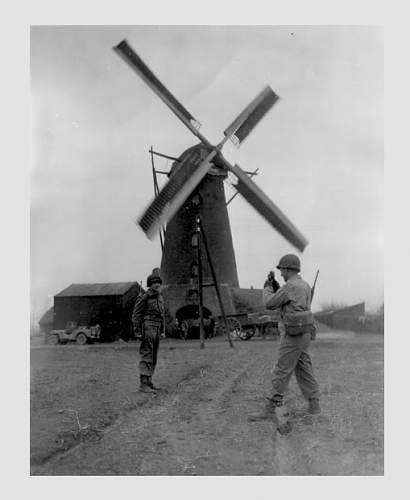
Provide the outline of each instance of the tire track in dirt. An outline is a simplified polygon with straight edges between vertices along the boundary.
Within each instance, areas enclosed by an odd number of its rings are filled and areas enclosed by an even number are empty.
[[[188,387],[186,392],[181,399],[182,404],[189,404],[189,425],[185,430],[183,439],[179,438],[180,428],[180,422],[186,415],[186,409],[180,408],[175,416],[176,422],[168,436],[172,445],[174,457],[183,457],[183,474],[208,475],[249,474],[249,468],[253,464],[246,459],[247,450],[243,443],[244,430],[238,430],[238,423],[235,418],[237,410],[231,403],[232,394],[238,391],[242,381],[246,379],[251,371],[260,364],[263,354],[261,353],[244,363],[230,368],[229,378],[225,371],[216,370],[212,375],[211,380],[222,379],[222,384],[216,385],[214,383],[208,384],[207,391],[202,393],[199,397],[195,393],[195,386]]]
[[[153,397],[148,396],[149,403],[122,417],[106,431],[98,443],[82,443],[71,450],[53,458],[43,465],[33,469],[33,474],[138,474],[142,475],[159,474],[223,474],[234,473],[235,466],[229,463],[232,452],[236,452],[238,442],[233,436],[232,419],[235,415],[235,409],[229,404],[229,396],[261,361],[264,353],[253,353],[250,360],[247,351],[243,348],[233,351],[229,351],[223,367],[212,364],[204,364],[180,381],[174,392]],[[248,469],[238,473],[249,474]],[[221,447],[221,439],[227,446]]]
[[[269,383],[275,345],[269,342],[269,350],[260,345],[251,346],[236,343],[235,350],[227,352],[223,362],[213,359],[211,345],[206,356],[196,368],[185,374],[171,391],[154,396],[138,394],[139,406],[121,417],[105,431],[98,442],[84,442],[32,469],[32,474],[45,475],[264,475],[309,474],[309,469],[303,435],[298,431],[287,436],[278,435],[274,422],[248,422],[249,414],[264,404],[263,395]],[[297,459],[303,454],[304,460]]]
[[[259,459],[264,462],[264,466],[259,464],[257,473],[265,475],[281,475],[286,474],[296,452],[301,446],[300,435],[296,441],[291,438],[292,434],[284,436],[277,432],[277,425],[275,421],[248,422],[248,418],[251,413],[261,411],[266,403],[265,396],[269,393],[272,367],[273,367],[275,350],[273,348],[271,354],[263,357],[259,366],[251,375],[244,380],[241,389],[238,393],[234,393],[232,400],[232,405],[239,409],[243,409],[243,415],[241,419],[242,426],[246,427],[249,433],[248,446],[252,446],[251,442],[257,443]]]
[[[271,440],[273,453],[273,469],[280,475],[298,476],[327,475],[339,475],[341,470],[346,470],[347,464],[343,464],[343,469],[341,469],[342,459],[336,450],[339,444],[330,424],[330,420],[325,411],[319,415],[309,415],[305,409],[307,403],[303,400],[293,375],[287,394],[284,399],[284,406],[277,411],[281,421],[290,423],[290,431],[287,435],[275,431],[275,425],[268,422],[256,422],[249,424],[264,429],[265,437],[269,436]],[[267,386],[269,389],[273,361],[265,358],[260,368],[259,377],[263,380],[268,382]],[[250,394],[255,381],[250,378],[245,381],[244,393]],[[263,398],[259,398],[258,406],[261,410],[264,404]]]
[[[382,444],[375,445],[371,440],[381,436],[379,413],[371,413],[382,405],[383,380],[380,373],[371,384],[365,379],[375,362],[374,356],[380,356],[379,341],[374,348],[372,356],[361,360],[367,342],[356,354],[356,343],[323,343],[317,352],[321,363],[315,364],[323,388],[322,415],[312,417],[299,410],[305,404],[293,377],[284,404],[293,427],[289,435],[278,434],[272,422],[248,422],[248,415],[263,408],[264,396],[270,387],[271,372],[277,348],[276,342],[254,340],[250,343],[236,342],[234,350],[226,349],[224,344],[208,342],[205,350],[179,345],[172,352],[178,356],[168,356],[167,363],[157,376],[171,390],[156,396],[126,393],[131,397],[129,410],[106,429],[98,442],[83,441],[67,452],[61,453],[32,468],[32,473],[40,475],[327,475],[356,475],[383,474]],[[349,378],[346,369],[352,365],[341,361],[353,358],[355,369],[360,370]],[[344,375],[352,386],[343,387],[341,380]],[[369,413],[367,417],[363,414],[363,407]]]
[[[99,441],[111,432],[115,432],[117,427],[121,427],[123,422],[127,420],[128,415],[135,413],[140,414],[144,409],[156,404],[157,397],[143,394],[136,391],[133,398],[134,402],[128,397],[130,404],[127,410],[125,410],[110,424],[98,429],[85,427],[84,432],[77,432],[77,437],[69,447],[64,449],[58,449],[54,451],[47,456],[32,464],[31,469],[31,475],[37,475],[50,468],[56,463],[63,461],[71,456],[76,449],[80,449]],[[177,390],[179,386],[187,380],[197,377],[206,366],[191,369],[179,380],[174,389],[164,394],[171,396]]]
[[[238,407],[242,406],[247,414],[242,421],[243,425],[247,425],[248,431],[252,439],[260,435],[266,440],[265,447],[271,450],[271,454],[265,454],[266,459],[271,461],[262,469],[264,474],[285,475],[313,475],[317,473],[312,466],[313,462],[310,452],[313,446],[306,437],[306,416],[309,423],[318,417],[307,416],[304,412],[295,410],[301,405],[291,389],[285,398],[283,407],[277,410],[278,417],[281,423],[288,422],[290,426],[289,434],[283,434],[277,430],[277,423],[268,421],[256,422],[248,422],[247,417],[250,413],[261,411],[266,403],[265,396],[270,392],[271,376],[274,360],[275,351],[273,348],[269,356],[264,356],[257,370],[244,380],[241,392],[233,394],[232,404]],[[254,393],[254,397],[248,397]]]

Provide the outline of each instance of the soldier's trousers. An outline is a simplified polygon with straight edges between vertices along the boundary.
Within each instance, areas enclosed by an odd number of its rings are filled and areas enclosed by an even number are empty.
[[[160,324],[145,321],[143,325],[142,332],[142,337],[140,347],[140,358],[139,369],[140,375],[152,376],[154,372],[157,361],[157,355],[159,346],[160,332]]]
[[[273,398],[277,403],[281,403],[291,378],[293,372],[295,373],[296,379],[303,396],[306,400],[313,399],[318,399],[320,395],[319,388],[314,376],[311,359],[307,351],[310,344],[310,333],[295,336],[291,336],[281,333],[277,361],[272,373]]]

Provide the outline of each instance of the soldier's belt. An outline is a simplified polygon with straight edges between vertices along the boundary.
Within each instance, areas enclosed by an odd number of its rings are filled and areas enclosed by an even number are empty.
[[[313,315],[311,311],[301,311],[303,312],[288,313],[283,316],[283,322],[286,334],[291,336],[300,335],[306,333],[314,333],[316,329]]]

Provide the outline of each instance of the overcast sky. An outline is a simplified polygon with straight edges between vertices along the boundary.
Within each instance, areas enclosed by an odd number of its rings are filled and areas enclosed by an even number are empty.
[[[52,304],[53,295],[72,283],[145,280],[147,274],[161,262],[159,239],[150,242],[132,221],[152,199],[153,188],[148,147],[176,157],[197,140],[111,48],[125,37],[166,86],[203,125],[201,131],[213,142],[220,141],[224,129],[263,87],[268,84],[282,98],[239,148],[226,146],[226,157],[247,170],[260,169],[256,181],[310,241],[302,256],[302,275],[311,283],[317,268],[321,271],[315,306],[332,301],[349,303],[365,300],[370,309],[383,301],[383,31],[375,27],[191,27],[187,26],[105,27],[32,27],[31,32],[32,135],[31,202],[31,283],[33,312],[36,317]],[[261,287],[267,273],[284,253],[297,252],[239,196],[228,206],[241,287]],[[157,161],[158,169],[171,167],[166,160]]]

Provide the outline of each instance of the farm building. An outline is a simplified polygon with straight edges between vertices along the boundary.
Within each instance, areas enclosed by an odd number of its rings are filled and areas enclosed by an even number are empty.
[[[265,309],[262,298],[263,294],[263,289],[258,289],[252,288],[248,289],[240,288],[233,288],[232,291],[233,296],[236,310],[237,313],[244,313],[242,312],[253,313],[268,314],[279,318],[279,310],[274,311]]]
[[[363,302],[357,304],[339,309],[315,313],[315,318],[320,322],[326,325],[337,329],[356,330],[360,329],[360,321],[365,315],[365,303]]]
[[[111,340],[120,337],[127,341],[132,335],[132,329],[131,316],[135,301],[141,289],[137,282],[121,282],[117,283],[73,284],[54,296],[53,329],[63,329],[69,321],[74,321],[81,325],[91,326],[97,324],[101,325],[101,340]]]

